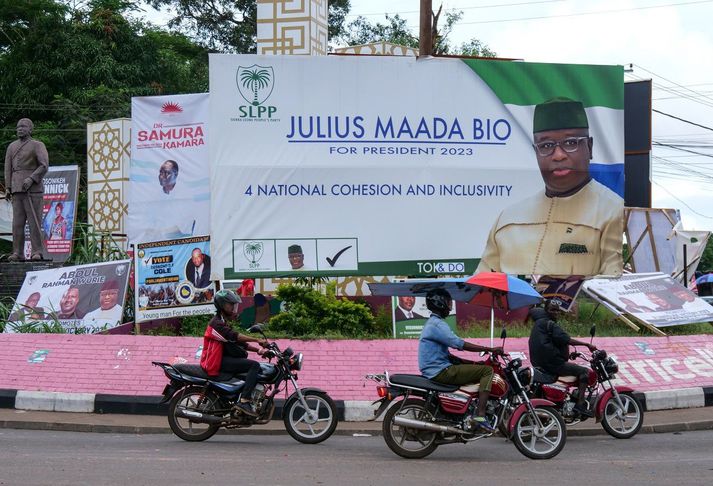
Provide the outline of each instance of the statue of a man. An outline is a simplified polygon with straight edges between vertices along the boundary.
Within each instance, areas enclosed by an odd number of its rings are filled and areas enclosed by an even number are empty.
[[[42,142],[32,138],[33,123],[29,118],[23,118],[18,121],[16,131],[18,139],[9,145],[6,152],[4,173],[6,190],[6,198],[12,202],[13,208],[13,253],[8,257],[8,261],[19,261],[24,259],[25,223],[29,224],[32,249],[31,256],[32,260],[41,260],[43,251],[43,236],[40,222],[43,215],[43,195],[44,191],[43,178],[48,169],[49,162],[48,153],[45,146]]]

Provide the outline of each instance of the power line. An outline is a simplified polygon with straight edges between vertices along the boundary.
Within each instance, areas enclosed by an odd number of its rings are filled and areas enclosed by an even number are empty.
[[[469,10],[491,8],[495,8],[530,5],[552,3],[560,3],[567,0],[542,0],[538,1],[533,1],[503,4],[498,4],[463,7],[452,7],[444,10],[447,12],[452,11]],[[414,11],[387,12],[369,13],[351,14],[347,14],[346,17],[369,16],[392,15],[413,14],[420,13],[420,10],[412,10]]]
[[[713,131],[713,128],[693,122],[673,115],[652,108],[652,111],[658,113],[662,115],[667,116],[680,121],[708,130]]]
[[[652,183],[664,190],[667,193],[676,200],[678,201],[686,207],[695,214],[702,217],[709,219],[713,219],[713,217],[702,214],[692,208],[686,203],[682,200],[673,194],[667,189],[663,186],[655,181],[652,180]]]
[[[676,98],[683,98],[703,105],[709,107],[713,107],[713,102],[700,99],[706,97],[696,92],[691,90],[695,95],[688,94],[672,87],[663,85],[661,83],[652,80],[652,84],[653,88],[662,91],[675,95]],[[624,73],[637,81],[648,81],[648,80],[632,73]]]
[[[639,65],[631,63],[633,65],[642,70],[654,76],[656,76],[668,82],[673,84],[678,87],[690,92],[698,96],[702,96],[709,99],[709,100],[713,101],[713,98],[707,95],[703,95],[699,92],[691,89],[685,86],[675,82],[662,76],[651,71]]]
[[[531,20],[540,20],[556,18],[571,17],[606,14],[609,13],[619,13],[631,11],[646,10],[653,9],[676,6],[683,6],[709,3],[713,3],[713,0],[698,0],[700,1],[682,2],[650,6],[625,8],[621,9],[614,9],[597,11],[583,12],[568,14],[564,14],[544,16],[517,18],[467,22],[459,22],[458,25],[486,24],[491,23],[496,23],[513,22]]]

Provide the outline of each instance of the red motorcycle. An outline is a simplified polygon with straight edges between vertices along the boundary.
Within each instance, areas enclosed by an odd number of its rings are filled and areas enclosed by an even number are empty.
[[[596,421],[601,423],[605,431],[615,438],[626,439],[633,437],[640,429],[643,423],[644,412],[640,403],[633,395],[633,389],[623,386],[614,386],[611,381],[619,370],[615,360],[603,350],[596,350],[589,357],[577,351],[570,354],[570,360],[581,358],[587,360],[590,366],[586,394],[586,402]],[[554,376],[543,373],[539,370],[534,370],[533,383],[530,389],[532,396],[545,399],[555,403],[565,422],[570,426],[587,419],[573,410],[578,398],[578,379],[573,376]]]
[[[377,389],[380,405],[373,419],[378,418],[386,411],[383,421],[382,431],[386,443],[393,452],[405,458],[423,458],[432,453],[440,444],[466,443],[492,436],[493,432],[487,432],[477,426],[471,419],[477,415],[479,384],[460,386],[437,383],[419,375],[399,374],[390,375],[386,373],[366,376],[378,383]],[[523,367],[520,358],[512,359],[506,355],[499,357],[490,356],[485,364],[493,366],[495,372],[487,408],[487,418],[510,438],[522,454],[532,459],[549,459],[559,454],[566,444],[566,426],[554,403],[547,400],[529,397],[522,383],[530,383],[532,370]]]

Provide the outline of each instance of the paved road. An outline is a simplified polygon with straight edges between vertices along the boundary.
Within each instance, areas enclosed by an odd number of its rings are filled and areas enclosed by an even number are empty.
[[[557,458],[547,461],[532,461],[519,454],[513,445],[500,438],[491,438],[474,444],[443,446],[427,459],[406,461],[394,455],[379,437],[363,437],[335,436],[317,446],[302,445],[285,436],[219,435],[203,443],[188,443],[169,435],[105,434],[4,429],[0,433],[0,485],[7,485],[156,485],[208,484],[265,485],[340,485],[447,484],[540,485],[573,484],[667,485],[707,485],[713,483],[713,466],[712,457],[713,431],[702,431],[641,435],[627,441],[604,437],[570,437],[565,449]]]

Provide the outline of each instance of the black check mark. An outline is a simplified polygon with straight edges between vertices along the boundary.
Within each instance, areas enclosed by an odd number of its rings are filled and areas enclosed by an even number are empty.
[[[346,247],[337,252],[332,258],[326,257],[326,260],[332,268],[336,263],[336,262],[343,253],[352,247],[352,245],[350,245]]]

